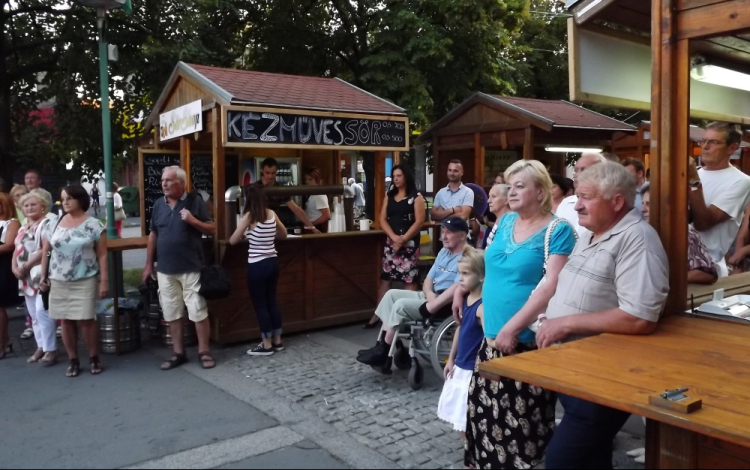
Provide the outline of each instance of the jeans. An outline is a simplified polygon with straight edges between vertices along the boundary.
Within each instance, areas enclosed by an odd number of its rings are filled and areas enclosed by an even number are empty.
[[[275,335],[282,335],[282,319],[276,296],[280,268],[278,258],[274,257],[254,263],[248,263],[247,279],[248,291],[254,307],[263,339],[268,339]]]
[[[631,414],[565,395],[559,395],[559,399],[565,410],[565,414],[552,439],[547,449],[546,460],[546,469],[612,469],[613,441],[619,431],[629,418]]]

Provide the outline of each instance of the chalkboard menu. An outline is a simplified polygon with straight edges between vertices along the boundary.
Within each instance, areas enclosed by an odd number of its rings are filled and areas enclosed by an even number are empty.
[[[193,191],[205,191],[210,197],[214,197],[213,176],[213,159],[211,155],[199,155],[191,154],[190,162],[191,170],[191,179]]]
[[[399,121],[328,116],[316,116],[300,114],[259,112],[246,110],[231,110],[226,111],[227,144],[277,145],[281,144],[289,146],[308,145],[341,148],[354,147],[407,149],[408,120],[404,119]]]
[[[143,166],[141,173],[144,183],[145,231],[147,235],[150,233],[150,223],[154,204],[163,194],[161,183],[161,178],[163,169],[170,166],[180,166],[180,155],[177,153],[143,153]]]

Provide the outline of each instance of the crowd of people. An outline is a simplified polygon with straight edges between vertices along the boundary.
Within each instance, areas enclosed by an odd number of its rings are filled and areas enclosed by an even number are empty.
[[[356,360],[386,373],[394,340],[402,325],[451,311],[459,325],[445,371],[446,382],[437,413],[465,437],[465,465],[470,468],[518,468],[546,463],[546,468],[612,468],[612,441],[629,414],[505,378],[492,382],[478,374],[481,363],[603,333],[645,335],[655,331],[669,291],[668,261],[659,236],[649,223],[651,190],[642,162],[630,158],[621,163],[615,155],[591,153],[577,159],[573,180],[550,174],[541,162],[520,160],[497,177],[489,193],[485,237],[471,236],[471,219],[476,219],[474,192],[463,183],[463,165],[458,159],[450,162],[447,173],[449,184],[437,193],[429,215],[441,225],[441,248],[419,291],[419,236],[425,220],[425,201],[408,166],[393,167],[392,184],[384,198],[380,224],[387,237],[383,257],[378,307],[369,326],[382,325],[375,347],[360,351]],[[104,371],[98,352],[95,300],[109,295],[106,244],[103,223],[87,214],[92,198],[81,186],[66,186],[61,192],[62,217],[49,214],[53,202],[36,171],[29,171],[23,184],[0,196],[0,359],[9,345],[6,310],[25,300],[38,350],[27,361],[51,366],[57,362],[56,322],[61,322],[63,343],[69,359],[68,377],[79,375],[78,327],[88,350],[91,375]],[[184,316],[196,326],[201,367],[216,367],[209,346],[210,326],[206,301],[200,293],[203,260],[202,236],[214,234],[214,223],[202,199],[186,191],[186,171],[175,166],[163,169],[161,198],[154,202],[143,281],[158,279],[160,303],[174,342],[174,355],[160,366],[167,371],[188,362],[183,341]],[[688,265],[690,282],[711,283],[743,266],[750,243],[750,177],[733,167],[729,160],[740,144],[741,133],[725,123],[711,123],[706,130],[700,169],[689,158],[688,187],[690,214]],[[276,162],[269,158],[262,164],[262,180],[245,188],[243,214],[229,243],[248,243],[248,290],[257,315],[263,341],[247,354],[266,357],[283,350],[281,313],[275,296],[280,270],[275,241],[287,237],[287,230],[274,209],[279,202],[266,196],[261,188],[275,184]],[[331,215],[325,199],[312,196],[293,211],[309,229],[319,231]],[[321,185],[320,171],[314,168],[305,171],[307,185]],[[555,406],[558,398],[566,411],[561,423],[555,424]],[[403,283],[405,289],[391,289],[393,282]]]
[[[464,436],[466,468],[529,468],[545,462],[546,468],[612,468],[613,440],[630,414],[504,378],[496,383],[479,375],[479,364],[499,357],[518,354],[603,333],[645,335],[655,331],[669,292],[668,260],[661,241],[650,222],[650,187],[642,161],[632,159],[621,161],[614,154],[583,154],[576,163],[573,182],[551,174],[538,161],[518,161],[497,178],[489,194],[489,211],[496,220],[485,219],[488,226],[483,251],[467,246],[472,198],[464,189],[461,161],[452,161],[448,170],[449,185],[437,194],[431,216],[442,225],[442,248],[419,293],[411,282],[404,290],[389,290],[383,294],[375,315],[383,324],[376,346],[359,352],[358,361],[386,373],[395,335],[406,322],[433,318],[450,304],[459,325],[444,373],[446,381],[436,414]],[[740,271],[750,251],[750,178],[731,165],[730,158],[740,145],[741,133],[731,125],[714,122],[707,127],[699,170],[689,157],[688,187],[691,224],[688,228],[688,281],[709,284],[729,274],[729,268]],[[558,398],[566,413],[556,425],[555,406]],[[384,219],[402,216],[384,209]],[[392,275],[384,263],[384,280]],[[385,259],[394,256],[386,250]]]

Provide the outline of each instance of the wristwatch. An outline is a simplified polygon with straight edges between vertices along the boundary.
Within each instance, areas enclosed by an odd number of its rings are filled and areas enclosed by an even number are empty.
[[[702,188],[702,184],[700,180],[688,184],[691,189],[691,191],[697,191],[697,190]]]

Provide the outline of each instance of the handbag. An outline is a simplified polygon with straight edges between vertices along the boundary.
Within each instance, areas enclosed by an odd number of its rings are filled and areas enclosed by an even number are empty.
[[[123,207],[120,208],[115,210],[114,213],[114,218],[115,222],[117,222],[122,221],[126,219],[126,214]]]
[[[40,290],[42,298],[45,312],[49,310],[49,299],[51,290],[51,286],[46,292]],[[47,255],[47,269],[45,275],[49,283],[49,277],[51,266],[51,256],[53,247],[50,242],[50,251]],[[50,233],[50,240],[52,236],[56,231],[64,215],[61,217],[59,217],[54,229]],[[42,267],[39,267],[40,272]]]
[[[202,268],[200,276],[200,287],[199,294],[207,300],[217,300],[229,297],[231,293],[231,282],[227,272],[224,268],[218,265],[212,265]]]
[[[569,223],[566,219],[560,218],[555,218],[549,225],[546,231],[544,241],[544,252],[543,275],[540,281],[532,292],[532,294],[547,282],[546,277],[550,252],[550,247],[552,235],[560,223]],[[546,314],[542,312],[539,317],[530,324],[528,328],[535,333],[537,332],[542,321],[546,318]],[[574,229],[573,232],[577,242],[578,239],[578,234]]]

